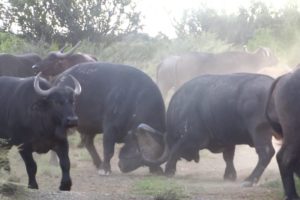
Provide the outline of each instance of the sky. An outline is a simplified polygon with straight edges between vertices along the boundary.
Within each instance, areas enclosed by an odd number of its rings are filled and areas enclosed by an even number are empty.
[[[143,16],[144,32],[152,36],[156,35],[160,32],[165,34],[170,37],[175,37],[175,32],[172,26],[174,19],[179,21],[185,9],[198,9],[202,4],[206,5],[210,8],[214,8],[220,11],[224,11],[228,13],[236,12],[240,6],[249,7],[252,0],[135,0],[137,5],[137,9],[141,11]],[[263,0],[266,4],[271,6],[277,9],[284,6],[288,2],[292,0]]]

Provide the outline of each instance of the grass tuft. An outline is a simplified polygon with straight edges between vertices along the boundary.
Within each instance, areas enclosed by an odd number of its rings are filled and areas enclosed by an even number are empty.
[[[154,200],[172,200],[187,199],[188,195],[182,186],[177,183],[173,180],[171,180],[165,177],[147,177],[143,179],[136,182],[134,186],[134,192],[144,195],[149,195],[154,196]]]
[[[169,190],[162,192],[159,194],[155,195],[154,200],[180,200],[186,198],[186,196],[184,196],[176,191],[172,189],[170,190]]]

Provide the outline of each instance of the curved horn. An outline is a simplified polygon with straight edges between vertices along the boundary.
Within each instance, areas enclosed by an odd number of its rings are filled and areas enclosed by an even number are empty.
[[[59,52],[63,53],[63,51],[70,45],[65,44],[59,51]]]
[[[263,49],[266,56],[266,57],[270,57],[270,52],[268,48],[261,48]]]
[[[72,79],[74,83],[75,86],[74,91],[74,92],[76,96],[80,95],[82,90],[81,87],[80,83],[79,82],[74,76],[70,75],[69,75]]]
[[[80,40],[78,43],[77,41],[77,44],[67,52],[66,53],[62,53],[61,56],[62,57],[64,57],[72,55],[79,46],[80,46],[81,42]]]
[[[270,57],[270,53],[269,49],[264,47],[261,47],[257,49],[255,53],[259,54],[265,57]]]
[[[38,67],[38,65],[36,64],[32,66],[32,69],[37,69]]]
[[[36,92],[38,94],[42,96],[48,96],[51,92],[53,88],[52,88],[45,90],[41,89],[39,84],[41,72],[40,72],[35,76],[34,81],[34,89]]]
[[[170,155],[170,152],[167,144],[165,144],[164,151],[162,155],[156,160],[151,159],[147,158],[142,154],[142,157],[144,165],[151,166],[149,167],[154,166],[158,166],[162,164],[167,161]]]
[[[145,131],[150,132],[155,135],[157,135],[163,137],[164,135],[160,132],[156,131],[155,129],[144,123],[141,123],[137,128],[138,131]]]
[[[145,157],[145,155],[141,152],[144,165],[151,166],[156,166],[160,165],[165,162],[166,162],[169,157],[169,149],[164,136],[164,143],[165,145],[163,154],[156,160],[155,160]],[[137,128],[138,131],[134,134],[137,134],[137,132],[141,132],[145,131],[151,134],[155,134],[161,136],[163,135],[161,134],[159,133],[151,127],[145,124],[140,124]],[[142,148],[139,147],[140,151]],[[165,137],[166,135],[166,134],[164,135]]]

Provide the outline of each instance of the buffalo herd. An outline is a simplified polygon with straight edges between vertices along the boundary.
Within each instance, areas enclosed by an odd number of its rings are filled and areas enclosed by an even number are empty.
[[[255,52],[239,51],[233,51],[218,53],[194,52],[188,53],[178,56],[170,56],[166,58],[158,65],[157,70],[157,83],[161,91],[164,98],[166,98],[170,90],[173,88],[176,90],[183,84],[187,81],[199,75],[206,74],[212,74],[246,72],[256,72],[260,69],[264,67],[274,66],[278,61],[275,55],[269,49],[264,47],[259,47]]]
[[[36,178],[37,166],[32,156],[32,152],[45,153],[52,149],[58,156],[62,174],[59,190],[71,190],[70,163],[67,133],[70,128],[76,127],[82,139],[82,144],[88,151],[99,173],[107,175],[111,173],[110,161],[113,156],[116,143],[124,143],[120,150],[118,166],[122,172],[127,173],[143,166],[148,167],[150,172],[171,176],[175,175],[177,162],[182,158],[188,161],[200,162],[199,151],[205,148],[214,153],[222,153],[226,165],[223,178],[232,181],[236,180],[237,174],[233,161],[236,145],[245,144],[255,148],[258,158],[257,165],[241,185],[248,187],[256,184],[275,153],[272,143],[272,135],[282,140],[282,145],[276,156],[285,194],[285,200],[299,200],[295,187],[294,174],[300,176],[300,138],[297,134],[300,127],[300,69],[275,79],[255,72],[263,67],[274,66],[279,61],[269,48],[258,48],[255,52],[237,51],[218,53],[195,52],[167,57],[157,67],[157,82],[155,83],[147,74],[132,66],[102,62],[98,62],[94,56],[75,52],[79,43],[66,53],[64,47],[58,51],[49,53],[44,59],[34,53],[17,56],[8,54],[0,54],[0,125],[1,151],[5,152],[2,163],[8,163],[3,169],[10,171],[9,160],[6,152],[15,145],[24,161],[28,176],[28,187],[38,189]],[[103,133],[103,160],[99,157],[94,144],[95,135]],[[171,88],[175,90],[166,110],[164,100]],[[164,171],[160,166],[166,162]]]

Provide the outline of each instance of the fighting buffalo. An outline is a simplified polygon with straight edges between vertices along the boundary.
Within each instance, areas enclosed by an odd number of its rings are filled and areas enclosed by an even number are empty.
[[[237,174],[233,163],[235,148],[236,145],[245,144],[255,148],[258,157],[258,161],[253,171],[243,182],[243,186],[251,186],[257,182],[270,161],[275,152],[271,142],[273,130],[265,117],[264,108],[273,79],[270,77],[263,75],[242,73],[244,74],[212,75],[202,75],[184,84],[174,95],[171,100],[167,111],[166,120],[166,134],[159,133],[151,127],[147,125],[140,125],[136,133],[137,141],[141,138],[151,137],[151,135],[160,135],[165,138],[164,150],[160,157],[147,158],[148,150],[144,148],[143,142],[138,142],[145,163],[149,165],[153,164],[157,165],[167,161],[165,171],[166,175],[175,175],[177,161],[181,158],[191,161],[199,162],[199,150],[207,149],[214,153],[223,153],[223,158],[226,164],[224,176],[224,180],[236,180]],[[161,146],[154,139],[152,146]]]
[[[124,65],[96,62],[98,63],[88,63],[80,64],[69,69],[59,75],[54,84],[61,86],[67,86],[71,84],[70,80],[64,78],[70,75],[74,76],[80,83],[82,87],[82,94],[76,100],[76,112],[79,118],[78,125],[78,131],[85,136],[85,144],[87,149],[91,156],[96,167],[106,174],[110,174],[111,170],[110,161],[114,153],[114,149],[115,143],[124,143],[119,155],[119,166],[122,172],[128,172],[136,169],[144,164],[135,139],[134,134],[139,124],[143,123],[148,125],[161,132],[165,132],[165,112],[164,103],[160,92],[158,88],[151,78],[141,71],[133,67]],[[103,133],[103,140],[104,158],[103,163],[96,151],[94,144],[94,138],[97,133]],[[158,166],[150,166],[150,172],[158,172],[162,169]],[[154,149],[152,153],[160,154],[159,150]],[[157,141],[162,140],[161,136],[155,136]]]

